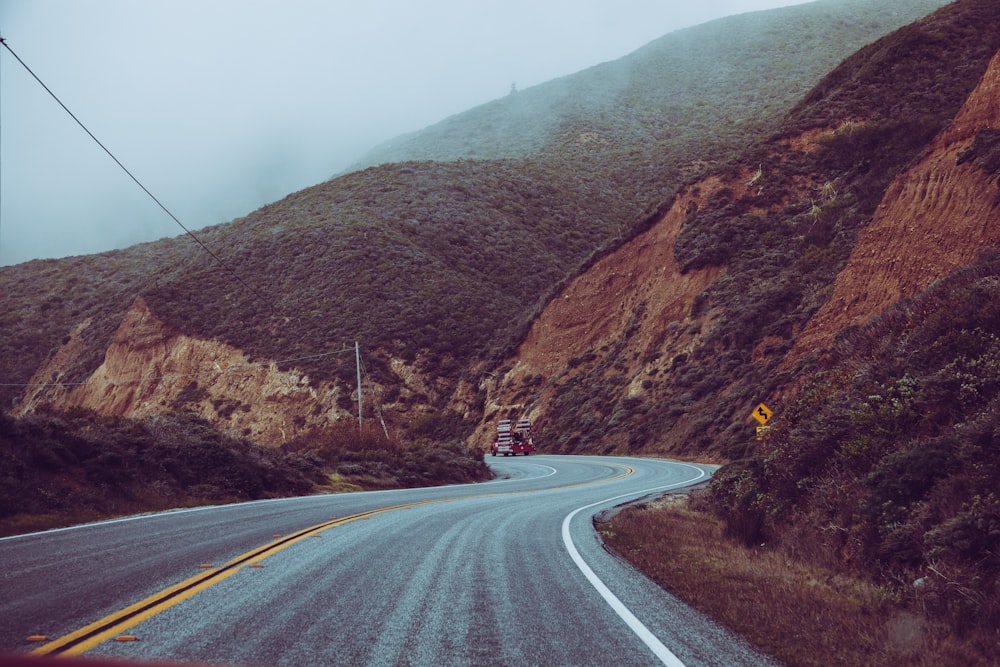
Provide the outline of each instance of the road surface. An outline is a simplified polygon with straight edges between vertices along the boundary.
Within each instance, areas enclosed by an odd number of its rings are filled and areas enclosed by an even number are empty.
[[[707,467],[651,459],[543,456],[487,459],[499,478],[482,484],[295,498],[168,512],[0,540],[0,654],[24,653],[256,666],[373,665],[763,665],[769,661],[735,637],[689,609],[603,549],[591,523],[594,514],[627,501],[704,481]]]

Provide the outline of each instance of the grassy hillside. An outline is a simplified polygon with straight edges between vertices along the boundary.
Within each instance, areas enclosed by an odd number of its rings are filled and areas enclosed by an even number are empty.
[[[669,34],[620,59],[519,92],[456,115],[426,129],[392,140],[370,152],[358,166],[415,160],[516,159],[541,156],[559,169],[569,165],[596,188],[610,189],[626,197],[620,216],[627,228],[671,195],[678,182],[710,163],[724,158],[778,127],[786,111],[845,57],[894,29],[917,19],[946,3],[942,0],[918,0],[904,3],[863,0],[822,0],[808,4],[729,17]]]
[[[783,130],[772,139],[743,153],[723,174],[763,167],[761,187],[739,197],[726,188],[685,220],[674,254],[684,271],[712,265],[724,265],[727,272],[697,299],[693,317],[712,315],[711,331],[689,353],[677,359],[671,373],[648,379],[648,390],[641,399],[629,396],[625,388],[630,378],[608,381],[608,369],[629,364],[632,350],[625,345],[603,357],[601,362],[561,387],[552,430],[557,448],[572,452],[579,444],[599,442],[604,448],[635,452],[651,447],[673,452],[716,452],[726,458],[739,458],[747,445],[743,423],[746,409],[793,379],[777,372],[799,329],[829,297],[829,288],[853,249],[858,231],[867,224],[889,184],[951,119],[978,82],[1000,44],[1000,8],[993,3],[977,0],[958,3],[916,24],[904,28],[852,56],[820,82],[790,113]],[[784,149],[782,139],[811,128],[829,128],[819,150],[807,153]],[[985,140],[977,158],[988,169],[994,153]],[[682,433],[672,430],[681,415],[695,427]],[[765,350],[764,361],[754,360],[754,350]],[[661,350],[640,351],[651,358]]]
[[[773,128],[783,112],[832,65],[877,35],[940,2],[826,2],[726,20],[669,35],[628,57],[485,106],[422,133],[419,145],[439,146],[443,152],[409,157],[449,159],[459,156],[492,158],[386,165],[348,174],[292,195],[237,221],[198,232],[200,237],[242,278],[238,281],[186,237],[95,255],[0,268],[0,326],[0,356],[7,371],[0,398],[8,407],[41,362],[80,325],[86,348],[74,366],[61,369],[60,381],[80,381],[100,363],[110,335],[138,294],[179,331],[229,342],[260,358],[287,359],[323,353],[360,338],[373,360],[373,374],[389,384],[395,381],[384,360],[390,355],[417,360],[428,374],[448,382],[517,341],[535,312],[561,282],[579,270],[597,252],[638,229],[684,178]],[[351,377],[348,359],[330,357],[297,363],[314,378]],[[472,139],[493,148],[455,149]]]
[[[407,163],[368,169],[292,195],[235,223],[206,231],[204,237],[254,283],[255,291],[238,286],[213,263],[199,257],[179,275],[148,290],[145,297],[153,309],[179,328],[193,328],[197,335],[219,337],[257,356],[280,359],[318,353],[360,338],[373,361],[376,379],[393,381],[384,361],[387,355],[420,363],[438,379],[454,380],[476,360],[502,349],[526,326],[547,291],[575,269],[608,235],[607,224],[620,200],[613,192],[604,197],[583,190],[572,173],[548,170],[536,163],[462,161],[455,163]],[[325,359],[297,364],[318,379],[340,376],[349,383],[354,371],[353,359]]]
[[[712,505],[725,520],[729,535],[749,544],[762,543],[837,570],[860,572],[914,611],[946,624],[953,633],[976,645],[981,655],[996,655],[1000,605],[1000,354],[1000,254],[994,251],[975,265],[961,271],[839,341],[836,358],[803,389],[799,398],[751,457],[723,468],[712,483]]]
[[[450,161],[460,159],[515,159],[533,156],[553,147],[553,138],[589,128],[611,144],[603,147],[627,155],[640,150],[644,156],[717,144],[723,139],[746,142],[746,129],[777,124],[789,104],[796,102],[815,81],[835,67],[844,57],[890,31],[923,16],[946,3],[942,0],[895,3],[867,0],[822,0],[808,4],[730,17],[669,34],[620,59],[591,67],[585,71],[529,88],[453,116],[423,130],[399,137],[373,149],[357,166],[416,160]]]

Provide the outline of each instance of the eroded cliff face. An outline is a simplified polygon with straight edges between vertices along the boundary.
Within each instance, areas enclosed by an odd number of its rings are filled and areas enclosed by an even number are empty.
[[[691,348],[699,336],[701,325],[690,322],[691,303],[724,270],[721,266],[681,274],[674,256],[673,247],[689,209],[703,205],[713,193],[727,185],[714,176],[682,191],[668,211],[652,228],[602,260],[572,282],[540,314],[514,357],[505,362],[500,372],[488,378],[482,386],[489,392],[483,422],[469,442],[473,446],[483,447],[491,441],[497,418],[530,416],[543,432],[547,415],[551,414],[553,400],[560,384],[575,381],[575,370],[583,366],[589,368],[625,340],[632,350],[635,367],[627,371],[634,377],[630,391],[641,392],[640,365],[649,373],[670,365],[673,355],[662,355],[653,361],[641,362],[642,351],[665,344],[678,355]]]
[[[100,367],[83,382],[69,385],[60,384],[57,369],[69,367],[81,347],[79,337],[89,323],[81,323],[66,342],[35,375],[17,411],[23,415],[45,405],[61,411],[74,406],[90,409],[102,415],[141,417],[175,409],[190,410],[206,418],[223,431],[264,444],[279,445],[297,435],[349,413],[337,407],[338,389],[324,383],[312,384],[307,376],[294,371],[280,371],[274,363],[248,360],[240,350],[218,342],[196,339],[169,328],[139,298],[135,301],[115,333]]]
[[[648,231],[602,260],[567,286],[541,314],[517,352],[481,385],[488,395],[484,420],[469,443],[481,447],[492,438],[497,418],[527,415],[538,425],[544,449],[544,427],[553,418],[557,396],[575,383],[592,382],[605,357],[612,360],[601,376],[616,394],[614,400],[635,399],[649,404],[668,405],[677,397],[651,388],[675,370],[675,360],[686,358],[711,332],[719,312],[692,309],[699,295],[725,272],[722,266],[681,273],[674,258],[674,246],[688,210],[704,205],[713,193],[728,188],[734,201],[755,187],[755,174],[745,171],[723,181],[713,176],[680,192],[667,214]],[[776,393],[792,391],[799,381],[791,370],[802,357],[828,349],[843,328],[866,322],[900,299],[909,297],[975,259],[978,252],[1000,241],[1000,206],[996,206],[997,187],[987,175],[959,159],[982,129],[1000,127],[1000,54],[949,126],[932,142],[918,160],[892,183],[871,222],[861,231],[849,260],[832,285],[829,299],[811,319],[794,329],[790,351],[781,340],[764,340],[752,353],[753,364],[775,363],[774,354],[785,354]],[[668,432],[658,433],[656,451],[675,451],[698,433],[698,427],[682,410],[668,420]],[[830,129],[818,128],[774,143],[776,154],[792,151],[813,152]],[[797,175],[792,197],[808,203],[821,188],[806,175]],[[605,438],[599,451],[627,451],[631,443]],[[723,399],[734,387],[717,389]],[[609,419],[605,395],[602,419]],[[748,417],[745,427],[750,434],[754,425]],[[770,209],[776,212],[787,200]],[[712,363],[710,356],[698,363]]]
[[[847,264],[837,277],[831,298],[808,323],[796,340],[794,348],[785,363],[786,368],[811,352],[829,347],[838,332],[848,326],[863,324],[899,300],[913,296],[932,283],[974,260],[978,252],[1000,241],[1000,207],[996,206],[997,186],[969,162],[960,163],[960,156],[971,146],[979,130],[1000,127],[1000,58],[999,54],[993,58],[983,78],[948,128],[935,139],[918,162],[891,185],[871,222],[861,233]]]
[[[568,284],[541,313],[514,355],[497,367],[466,374],[484,379],[454,386],[420,369],[427,365],[389,361],[401,385],[395,409],[401,420],[446,401],[469,417],[477,416],[480,397],[485,394],[483,418],[468,444],[486,449],[498,418],[530,416],[542,432],[555,415],[560,394],[583,382],[605,385],[603,399],[631,399],[660,407],[675,400],[666,378],[711,334],[721,312],[694,306],[706,288],[726,274],[722,265],[682,273],[674,256],[675,243],[688,216],[725,189],[732,201],[757,192],[759,175],[746,168],[738,173],[709,177],[680,191],[661,220]],[[231,434],[274,445],[352,415],[353,389],[312,380],[296,370],[280,370],[274,361],[249,360],[240,350],[216,341],[198,339],[169,328],[138,298],[116,331],[99,368],[81,384],[61,384],[60,369],[73,368],[91,322],[81,321],[62,345],[36,373],[17,410],[22,414],[47,405],[59,410],[79,406],[107,415],[143,416],[173,409],[192,410]],[[912,295],[974,259],[978,251],[1000,241],[1000,210],[996,184],[972,163],[960,160],[980,130],[1000,127],[1000,59],[998,55],[951,124],[890,187],[872,220],[860,233],[849,260],[832,285],[828,301],[792,334],[793,344],[781,367],[786,388],[794,386],[794,362],[827,348],[843,328],[866,322],[898,300]],[[697,433],[699,426],[682,411],[669,417],[669,432],[656,435],[667,452]],[[776,142],[775,153],[812,152],[828,128],[819,128]],[[751,354],[754,364],[776,363],[785,341],[765,339]],[[791,197],[807,203],[823,185],[797,173]],[[609,442],[600,451],[625,451],[624,443]],[[787,200],[769,204],[771,213],[789,204]],[[716,390],[725,396],[731,387]]]

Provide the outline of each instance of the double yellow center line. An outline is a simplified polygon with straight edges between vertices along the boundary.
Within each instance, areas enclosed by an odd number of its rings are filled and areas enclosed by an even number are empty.
[[[295,543],[329,529],[386,512],[453,500],[453,497],[378,508],[339,519],[335,518],[284,537],[237,557],[220,567],[207,569],[202,573],[173,586],[75,631],[47,643],[30,652],[34,655],[78,655],[152,617],[210,587],[224,580],[246,566],[252,566]],[[612,478],[554,488],[568,488],[612,481],[631,475],[635,470],[627,466],[615,466],[623,468],[623,473]]]
[[[78,655],[196,594],[205,589],[224,580],[245,566],[255,564],[295,543],[331,528],[386,512],[413,507],[443,500],[434,500],[380,508],[338,519],[334,519],[281,538],[266,545],[237,557],[220,567],[208,569],[203,573],[177,584],[69,634],[47,643],[31,651],[32,655]]]

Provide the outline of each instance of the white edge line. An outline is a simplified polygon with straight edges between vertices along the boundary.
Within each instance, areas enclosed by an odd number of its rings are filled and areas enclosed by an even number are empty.
[[[640,497],[648,493],[686,486],[696,482],[707,475],[703,469],[683,463],[676,463],[699,471],[700,476],[687,481],[649,489],[643,491],[621,495],[596,502],[579,508],[573,511],[564,518],[561,531],[564,544],[573,561],[591,584],[617,614],[662,662],[670,667],[685,667],[684,663],[661,642],[621,601],[593,571],[578,552],[570,534],[569,525],[574,516],[580,512],[602,504],[629,497],[630,498]]]

